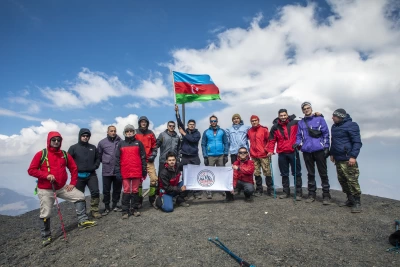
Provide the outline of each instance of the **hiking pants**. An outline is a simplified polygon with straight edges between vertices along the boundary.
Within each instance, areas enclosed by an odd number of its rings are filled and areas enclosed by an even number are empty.
[[[185,202],[184,197],[183,199],[184,192],[179,193],[175,192],[171,193],[165,194],[156,199],[156,204],[159,208],[165,212],[171,212],[174,210],[173,199],[176,195],[177,196],[176,203],[178,205],[183,202]],[[182,181],[180,182],[179,182],[177,187],[179,187],[179,188],[183,186],[183,181]]]
[[[317,188],[315,178],[315,163],[317,166],[318,172],[321,179],[321,183],[323,194],[329,194],[330,187],[327,172],[327,164],[325,156],[324,150],[320,150],[312,153],[303,152],[303,157],[308,173],[308,191],[309,196],[315,196]]]
[[[291,153],[282,153],[278,154],[278,163],[280,171],[282,178],[282,183],[283,191],[288,194],[289,194],[290,183],[289,174],[289,167],[290,165],[291,173],[293,176],[295,175],[294,170],[294,164],[295,152]],[[299,154],[297,151],[296,158],[296,188],[301,191],[302,185],[302,179],[301,166]]]
[[[113,206],[116,206],[120,199],[121,192],[122,186],[122,181],[117,179],[116,176],[103,176],[103,203],[106,205],[110,205],[111,186],[113,190],[112,194],[112,198]]]
[[[244,191],[244,194],[246,198],[248,198],[253,195],[255,188],[254,190],[254,185],[252,183],[244,182],[240,180],[238,180],[237,183],[236,188]]]
[[[237,159],[237,154],[231,154],[230,156],[231,162],[232,166],[233,164]]]
[[[208,157],[209,165],[207,166],[217,166],[217,167],[221,166],[225,166],[223,162],[224,155],[219,155],[221,156],[210,156]],[[206,191],[206,194],[211,195],[212,195],[212,191]],[[226,192],[222,191],[220,192],[224,193]]]
[[[85,193],[85,187],[88,186],[91,196],[91,198],[96,199],[94,198],[99,198],[100,194],[99,187],[98,178],[96,174],[96,172],[92,172],[89,177],[85,178],[82,178],[78,177],[78,182],[77,180],[76,188],[82,192],[83,193]]]
[[[141,184],[141,178],[128,178],[126,179],[122,179],[123,189],[123,193],[126,194],[139,193],[139,187]]]
[[[338,180],[341,185],[343,193],[350,194],[353,196],[359,196],[361,195],[361,191],[360,186],[358,181],[359,175],[359,170],[357,161],[354,166],[350,166],[348,165],[348,161],[336,161],[335,163],[337,172]]]

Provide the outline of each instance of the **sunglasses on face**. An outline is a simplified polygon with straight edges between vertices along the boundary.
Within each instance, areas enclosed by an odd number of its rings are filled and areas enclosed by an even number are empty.
[[[175,125],[168,125],[168,127],[172,127],[175,128]]]
[[[210,120],[211,123],[213,123],[217,122],[217,120]]]
[[[125,133],[132,132],[134,132],[134,130],[126,130]]]
[[[303,108],[303,111],[311,109],[311,107],[306,107],[308,108]]]
[[[89,138],[89,135],[82,135],[81,137],[85,138]]]
[[[258,120],[251,120],[251,122],[258,122]]]
[[[51,142],[61,142],[61,138],[53,138],[52,137]]]
[[[239,151],[238,154],[247,154],[249,152],[245,151]]]

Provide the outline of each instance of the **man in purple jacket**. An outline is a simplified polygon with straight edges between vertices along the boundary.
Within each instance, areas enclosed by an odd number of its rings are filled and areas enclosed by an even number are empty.
[[[323,205],[329,205],[331,197],[330,194],[330,188],[327,170],[327,157],[329,157],[329,152],[330,142],[329,131],[325,119],[321,116],[313,115],[312,107],[310,102],[304,102],[301,106],[305,118],[298,122],[298,129],[296,141],[292,148],[300,148],[303,153],[303,157],[308,173],[308,199],[305,203],[310,203],[315,201],[317,188],[315,178],[315,163],[317,166],[318,172],[321,179],[321,183],[323,194]]]
[[[114,168],[115,164],[115,151],[121,138],[117,135],[115,126],[109,126],[107,130],[107,137],[100,141],[97,147],[101,162],[102,162],[102,168],[103,190],[103,202],[105,206],[105,209],[102,215],[107,215],[112,209],[115,211],[122,211],[122,209],[116,205],[119,202],[121,193],[122,185],[122,180],[120,176],[116,176]],[[110,197],[111,187],[113,187],[112,200],[113,203],[110,209]]]

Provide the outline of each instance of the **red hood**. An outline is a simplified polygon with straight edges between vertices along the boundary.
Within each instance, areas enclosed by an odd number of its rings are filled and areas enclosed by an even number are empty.
[[[61,135],[60,133],[55,131],[52,131],[48,133],[47,142],[47,149],[50,151],[57,151],[61,149],[62,144],[62,140],[63,140]],[[50,142],[51,138],[53,138],[54,137],[60,137],[61,139],[60,147],[59,148],[55,148],[50,146]]]

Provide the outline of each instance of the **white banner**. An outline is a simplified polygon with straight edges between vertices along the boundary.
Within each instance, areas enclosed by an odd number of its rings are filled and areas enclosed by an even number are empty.
[[[218,191],[233,191],[233,169],[230,167],[217,167],[205,166],[193,165],[189,164],[184,166],[183,171],[184,180],[184,184],[188,190],[195,190]]]

